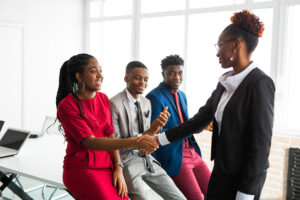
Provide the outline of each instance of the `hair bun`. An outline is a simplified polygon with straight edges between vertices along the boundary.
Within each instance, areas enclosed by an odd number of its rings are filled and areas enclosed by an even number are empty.
[[[264,30],[264,24],[260,21],[259,17],[255,15],[247,10],[242,10],[244,11],[234,13],[234,14],[231,18],[231,20],[232,24],[236,25],[250,32],[259,37],[262,37]]]

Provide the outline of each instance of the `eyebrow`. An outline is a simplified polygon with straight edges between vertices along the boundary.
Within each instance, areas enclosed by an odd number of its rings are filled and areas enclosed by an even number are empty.
[[[171,71],[167,71],[170,72],[177,72],[174,70],[169,70]],[[183,72],[183,70],[181,70],[177,73]]]
[[[97,66],[93,66],[89,68],[87,69],[89,70],[94,68],[97,69]],[[101,67],[98,68],[101,70]]]

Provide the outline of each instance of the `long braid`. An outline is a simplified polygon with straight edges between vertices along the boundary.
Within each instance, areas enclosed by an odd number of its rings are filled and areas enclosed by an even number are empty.
[[[69,79],[68,74],[68,61],[65,61],[62,66],[60,70],[59,81],[59,85],[56,97],[56,106],[57,108],[62,99],[66,97],[72,90],[72,87],[69,82],[71,82],[67,79]]]
[[[81,74],[83,73],[85,67],[87,66],[90,59],[94,58],[94,57],[88,54],[79,54],[72,57],[67,61],[65,61],[60,70],[59,83],[59,85],[56,98],[56,106],[58,107],[59,103],[70,93],[73,95],[76,100],[77,100],[80,111],[80,116],[83,118],[85,114],[85,109],[82,103],[78,97],[76,93],[78,90],[78,83],[76,78],[75,75],[77,72]]]

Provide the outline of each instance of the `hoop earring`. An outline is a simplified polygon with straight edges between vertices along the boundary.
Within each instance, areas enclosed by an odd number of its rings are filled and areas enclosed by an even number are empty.
[[[82,88],[81,88],[80,92],[83,92],[85,87],[85,85],[83,81],[79,83],[82,84]],[[79,87],[77,88],[79,89]],[[78,90],[78,91],[79,91],[80,90]]]
[[[78,83],[74,83],[73,86],[73,92],[75,93],[79,91],[79,88]]]
[[[85,84],[83,80],[81,83],[82,83],[82,87],[81,92],[83,92],[85,88]]]

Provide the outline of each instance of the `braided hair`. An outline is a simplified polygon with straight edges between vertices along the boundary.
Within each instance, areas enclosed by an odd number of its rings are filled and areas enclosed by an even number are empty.
[[[241,37],[245,40],[247,47],[247,51],[250,55],[255,49],[258,43],[258,38],[263,36],[264,29],[264,25],[260,20],[260,18],[255,15],[247,10],[242,10],[241,12],[236,12],[231,18],[231,22],[233,23],[229,25],[224,29],[223,33],[230,35],[234,39]]]
[[[57,93],[56,98],[56,106],[58,107],[59,103],[69,94],[71,93],[75,98],[77,100],[80,111],[80,116],[83,118],[85,114],[85,110],[82,104],[82,103],[76,94],[78,90],[78,82],[75,76],[77,72],[81,74],[83,74],[84,69],[88,64],[91,59],[95,59],[94,57],[88,54],[80,54],[73,56],[68,60],[64,62],[60,70],[59,80],[59,84]]]

